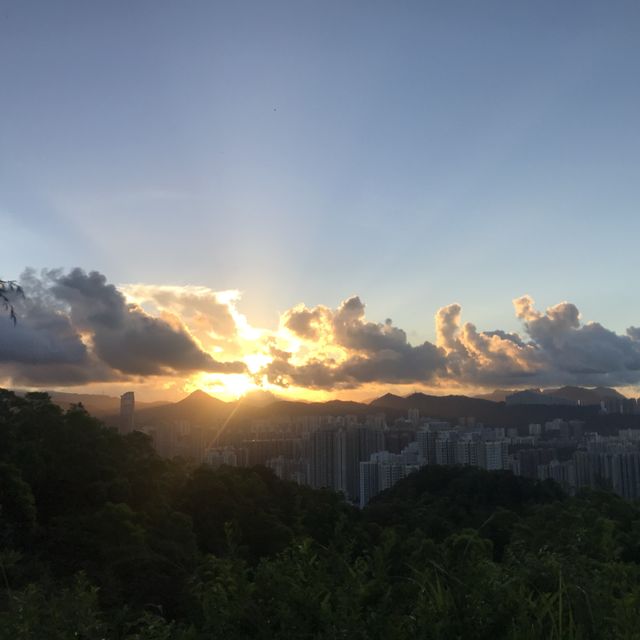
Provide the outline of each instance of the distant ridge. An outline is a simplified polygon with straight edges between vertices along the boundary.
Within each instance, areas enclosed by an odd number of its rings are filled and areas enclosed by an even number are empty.
[[[626,397],[613,388],[605,387],[599,387],[591,388],[576,386],[564,386],[559,388],[533,389],[517,389],[511,390],[501,389],[497,389],[490,393],[474,396],[478,399],[490,400],[496,402],[504,402],[506,396],[523,391],[529,391],[572,401],[578,403],[583,406],[591,406],[599,405],[602,400],[615,399],[624,400]]]
[[[485,394],[481,394],[473,396],[474,398],[479,399],[487,400],[495,402],[504,402],[507,395],[513,394],[515,390],[503,389],[497,389],[492,392]]]
[[[459,395],[435,396],[417,392],[404,398],[391,394],[386,394],[375,400],[370,404],[380,409],[393,409],[407,411],[411,408],[418,408],[424,416],[443,417],[475,416],[484,415],[495,408],[496,403],[490,401]]]
[[[81,403],[88,412],[97,417],[104,417],[119,412],[120,408],[120,398],[118,397],[101,394],[85,394],[54,391],[47,391],[53,402],[65,410],[69,408],[72,404],[77,404]],[[171,403],[161,401],[155,402],[142,402],[136,401],[137,408],[142,410],[161,406],[166,406]],[[28,391],[20,390],[14,390],[19,395],[24,395]]]
[[[546,389],[542,392],[546,395],[550,395],[575,401],[585,406],[592,405],[599,405],[601,401],[611,399],[617,399],[624,400],[626,397],[614,389],[606,387],[585,388],[574,386],[566,386],[556,389]]]
[[[182,400],[160,407],[154,407],[137,411],[135,419],[137,424],[141,426],[155,422],[174,421],[183,421],[206,424],[226,417],[233,410],[233,405],[216,398],[201,390],[196,390]]]
[[[141,427],[182,421],[205,427],[216,426],[230,417],[229,429],[242,428],[255,419],[267,419],[313,415],[363,415],[384,412],[390,425],[396,418],[407,417],[409,409],[419,409],[422,416],[453,421],[462,417],[474,417],[477,421],[496,426],[519,426],[531,422],[543,422],[556,418],[585,420],[590,423],[624,426],[637,422],[640,427],[640,416],[614,415],[600,416],[598,398],[624,398],[617,391],[605,387],[592,389],[577,387],[564,387],[544,391],[557,397],[562,393],[584,399],[579,406],[567,406],[547,404],[510,406],[492,400],[461,395],[438,396],[417,392],[404,397],[389,392],[367,403],[344,400],[332,400],[324,402],[313,402],[273,399],[266,395],[260,395],[257,402],[249,398],[231,402],[225,402],[201,390],[195,391],[178,402],[149,407],[143,407],[136,410],[136,425]],[[112,415],[99,416],[112,426],[117,426],[118,415],[115,409]]]
[[[241,400],[244,405],[249,405],[259,407],[267,406],[272,403],[281,399],[275,394],[269,391],[257,389],[249,392],[243,396]]]
[[[374,400],[369,403],[369,406],[402,409],[408,409],[410,405],[407,398],[392,394],[393,393],[388,393]]]
[[[286,415],[290,416],[303,415],[313,415],[320,414],[329,415],[362,414],[371,412],[370,405],[353,401],[336,400],[332,400],[324,402],[306,402],[283,400],[278,400],[273,403],[260,408],[245,407],[245,413],[250,412],[257,417],[267,417],[279,415]]]
[[[405,415],[410,408],[419,408],[424,416],[443,417],[470,416],[489,421],[500,418],[500,411],[496,405],[504,404],[504,397],[517,391],[501,389],[479,396],[452,395],[440,396],[416,392],[404,397],[390,392],[368,402],[359,402],[344,400],[332,400],[324,402],[313,402],[284,400],[267,391],[257,390],[235,402],[225,402],[199,389],[177,402],[136,402],[136,423],[142,426],[160,421],[185,421],[203,424],[220,422],[234,410],[235,420],[249,420],[253,418],[267,418],[279,415],[293,416],[323,413],[327,415],[355,414],[360,415],[384,410],[390,416]],[[120,401],[119,397],[97,394],[85,394],[51,391],[50,395],[55,403],[66,409],[72,404],[82,403],[89,412],[103,419],[109,424],[116,425]],[[591,387],[567,386],[532,391],[573,401],[584,407],[596,407],[604,400],[616,399],[623,400],[625,396],[611,387]],[[26,391],[16,390],[21,395]]]

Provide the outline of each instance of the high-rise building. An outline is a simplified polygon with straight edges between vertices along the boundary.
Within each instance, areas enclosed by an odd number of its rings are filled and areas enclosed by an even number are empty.
[[[134,392],[127,392],[120,396],[120,420],[119,431],[124,434],[131,433],[134,429],[134,419],[135,401]]]
[[[336,467],[334,471],[336,480],[335,488],[344,492],[348,499],[355,503],[359,503],[360,487],[360,463],[369,461],[371,454],[384,450],[384,433],[381,429],[364,425],[357,425],[342,430],[337,434],[336,443]]]
[[[547,464],[542,464],[538,466],[537,478],[541,480],[551,479],[560,484],[563,490],[571,494],[575,493],[576,481],[576,471],[575,464],[572,460],[563,462],[557,460],[553,460]]]
[[[538,423],[533,423],[528,425],[528,431],[529,435],[540,436],[542,432],[542,425]]]
[[[369,461],[363,461],[359,463],[359,492],[358,503],[362,509],[375,495],[393,486],[400,480],[415,471],[419,470],[420,466],[417,462],[419,454],[416,446],[415,448],[408,448],[400,454],[394,454],[387,451],[382,451],[372,454]]]
[[[406,429],[398,429],[394,428],[383,432],[384,438],[384,449],[393,453],[399,453],[412,442],[416,441],[416,428]]]
[[[333,428],[322,427],[310,433],[309,452],[309,478],[311,486],[315,488],[336,488],[336,449],[337,431]],[[338,491],[342,488],[338,486]]]
[[[478,438],[468,437],[456,441],[455,462],[456,464],[478,466],[482,456],[481,451],[483,444]]]
[[[364,461],[359,463],[359,504],[361,508],[367,504],[371,498],[379,493],[379,466],[377,462],[371,461]]]
[[[576,451],[573,456],[573,460],[575,467],[575,483],[577,487],[588,486],[595,488],[609,488],[619,495],[630,500],[640,499],[640,452],[623,442],[612,442],[598,446],[594,446],[592,452]]]
[[[438,433],[435,442],[435,449],[436,465],[452,465],[456,464],[456,457],[458,433],[451,431],[443,431]]]
[[[538,467],[541,465],[547,465],[556,458],[556,450],[552,448],[534,448],[530,449],[523,449],[517,452],[516,457],[519,463],[519,475],[533,479],[538,478]]]
[[[424,461],[424,464],[432,465],[436,465],[436,448],[435,444],[436,442],[437,432],[429,429],[422,429],[416,433],[416,438],[420,455]]]
[[[502,470],[508,468],[508,460],[507,456],[508,452],[508,443],[505,441],[490,441],[484,443],[484,453],[483,460],[480,461],[480,466],[488,470]]]

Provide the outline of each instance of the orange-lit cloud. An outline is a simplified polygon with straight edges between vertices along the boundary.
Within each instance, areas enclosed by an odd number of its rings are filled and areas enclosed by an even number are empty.
[[[622,336],[594,323],[583,323],[576,305],[564,302],[539,312],[528,295],[514,300],[515,316],[523,322],[523,334],[479,330],[472,322],[463,322],[460,304],[444,306],[435,315],[436,343],[410,344],[406,332],[391,321],[373,322],[366,318],[364,303],[355,295],[334,308],[321,305],[311,308],[299,304],[281,314],[279,325],[271,330],[253,326],[238,308],[242,295],[237,291],[215,291],[205,287],[138,284],[113,286],[99,272],[26,271],[22,280],[28,296],[16,304],[20,320],[15,330],[8,321],[0,326],[0,378],[5,385],[38,387],[102,385],[100,389],[140,388],[149,396],[178,395],[200,387],[228,400],[260,388],[289,397],[323,400],[333,395],[367,397],[384,390],[440,389],[446,391],[570,383],[627,386],[640,382],[640,330],[632,327]]]

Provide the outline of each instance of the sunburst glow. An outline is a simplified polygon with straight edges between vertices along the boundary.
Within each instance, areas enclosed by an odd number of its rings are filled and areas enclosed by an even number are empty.
[[[236,400],[249,392],[259,388],[250,376],[243,374],[217,374],[201,373],[190,379],[185,385],[185,391],[190,392],[200,389],[217,397],[226,401]]]

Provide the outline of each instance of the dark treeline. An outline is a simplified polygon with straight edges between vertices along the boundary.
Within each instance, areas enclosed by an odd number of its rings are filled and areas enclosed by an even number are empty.
[[[41,393],[21,398],[0,390],[0,638],[187,640],[257,638],[431,639],[640,638],[640,508],[611,494],[590,492],[569,499],[551,482],[535,483],[506,472],[491,473],[472,468],[427,467],[382,494],[362,512],[346,505],[339,495],[280,481],[266,468],[214,470],[156,456],[147,437],[138,432],[122,438],[77,407],[64,412]]]

